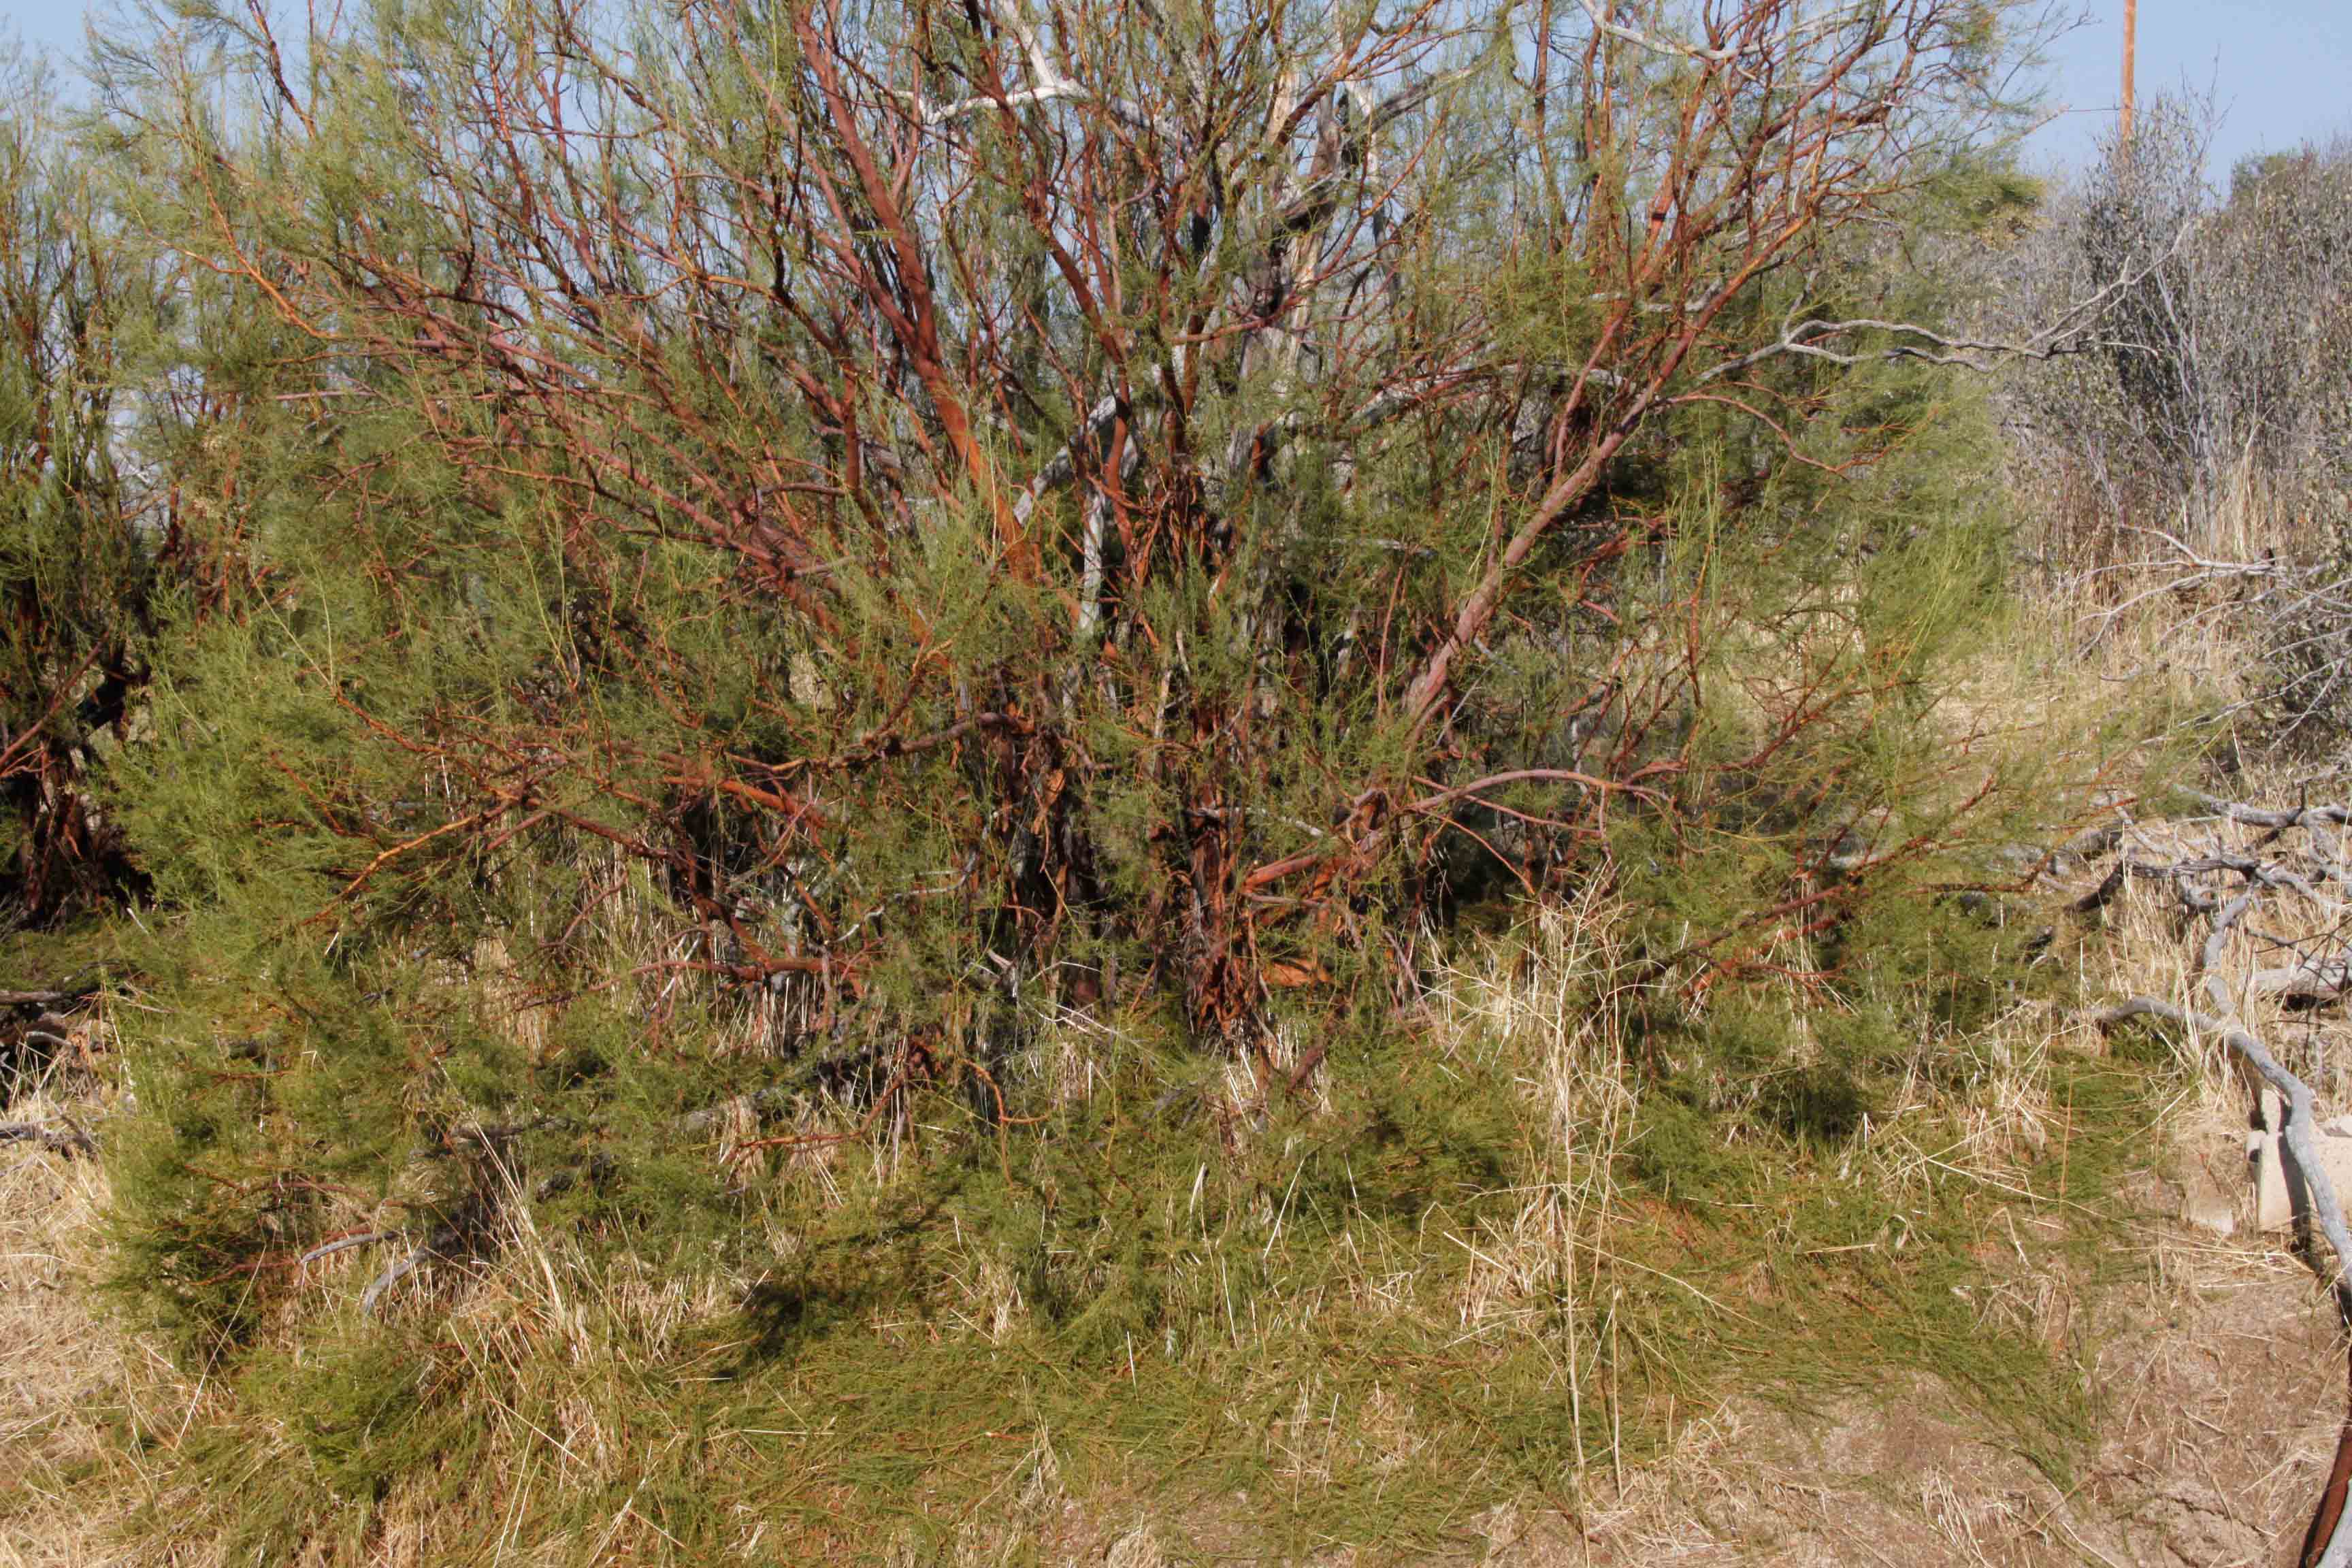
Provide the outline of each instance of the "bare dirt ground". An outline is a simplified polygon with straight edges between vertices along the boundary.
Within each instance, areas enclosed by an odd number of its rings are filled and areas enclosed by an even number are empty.
[[[2092,1373],[2101,1399],[2101,1439],[2067,1489],[1975,1427],[1931,1387],[1889,1389],[1811,1421],[1730,1408],[1700,1427],[1669,1465],[1631,1481],[1619,1506],[1589,1521],[1582,1538],[1538,1529],[1495,1560],[1529,1565],[1732,1561],[1793,1564],[2150,1564],[2176,1568],[2293,1563],[2334,1450],[2343,1410],[2346,1359],[2306,1268],[2258,1245],[2160,1225],[2137,1241],[2152,1247],[2155,1279],[2109,1292]]]

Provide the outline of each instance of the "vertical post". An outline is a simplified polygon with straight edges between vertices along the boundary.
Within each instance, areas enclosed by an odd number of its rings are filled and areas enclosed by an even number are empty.
[[[2127,148],[2133,134],[2135,101],[2136,32],[2137,0],[2124,0],[2123,43],[2118,147]]]

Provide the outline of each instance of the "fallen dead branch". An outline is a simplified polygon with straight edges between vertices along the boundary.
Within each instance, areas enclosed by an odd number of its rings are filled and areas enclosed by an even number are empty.
[[[2256,971],[2246,979],[2245,991],[2251,996],[2273,997],[2292,1005],[2315,1006],[2340,1000],[2352,986],[2352,955],[2339,953],[2328,958],[2310,957],[2291,965]]]
[[[71,973],[65,979],[50,986],[22,989],[0,989],[0,1007],[26,1006],[51,1009],[62,1005],[85,1002],[99,994],[108,982],[109,976],[102,966],[91,965]]]
[[[57,989],[39,989],[36,990],[0,990],[0,1006],[51,1006],[60,1003],[74,1000],[82,994]]]
[[[337,1238],[314,1247],[300,1256],[299,1264],[305,1267],[339,1253],[394,1238],[397,1233],[383,1230],[371,1230]]]
[[[2296,827],[2308,829],[2314,838],[2347,820],[2347,808],[2333,805],[2274,811],[2194,793],[2190,797],[2216,817],[2269,830],[2253,853],[2214,852],[2164,864],[2121,857],[2094,891],[2074,902],[2084,913],[2104,907],[2132,879],[2168,881],[2184,910],[2208,921],[2196,962],[2197,982],[2210,1012],[2150,995],[2134,995],[2095,1016],[2102,1028],[2138,1016],[2165,1020],[2221,1043],[2258,1087],[2259,1121],[2280,1139],[2289,1198],[2299,1219],[2314,1224],[2333,1258],[2318,1266],[2331,1286],[2339,1318],[2352,1323],[2352,1239],[2338,1195],[2317,1151],[2314,1092],[2278,1060],[2244,1017],[2243,1005],[2256,997],[2315,1005],[2342,996],[2352,967],[2343,953],[2301,955],[2294,964],[2254,971],[2241,989],[2233,986],[2223,965],[2229,941],[2266,891],[2290,890],[2335,913],[2337,908],[2306,877],[2267,849]],[[2352,1527],[2344,1506],[2346,1474],[2352,1474],[2352,1418],[2348,1418],[2330,1479],[2319,1501],[2300,1562],[2307,1568],[2344,1568],[2352,1563]],[[2324,843],[2309,853],[2324,879],[2340,879],[2335,847]],[[2242,888],[2225,901],[2200,879],[2233,875]]]
[[[2336,1259],[2330,1283],[2352,1310],[2352,1234],[2347,1234],[2340,1204],[2320,1164],[2315,1140],[2314,1096],[2304,1081],[2283,1067],[2255,1036],[2232,1021],[2147,996],[2135,996],[2096,1015],[2102,1027],[2142,1016],[2165,1019],[2221,1041],[2242,1063],[2279,1093],[2284,1105],[2280,1134],[2290,1158],[2290,1183],[2304,1184],[2307,1206]]]
[[[36,1143],[47,1152],[91,1156],[97,1153],[97,1142],[90,1132],[69,1121],[53,1123],[20,1121],[0,1124],[0,1142],[25,1142]]]

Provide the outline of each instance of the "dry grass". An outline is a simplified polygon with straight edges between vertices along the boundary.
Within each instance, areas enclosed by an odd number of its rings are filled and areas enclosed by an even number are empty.
[[[1629,979],[1620,949],[1621,914],[1605,894],[1591,889],[1539,913],[1522,941],[1487,944],[1474,962],[1448,972],[1430,994],[1431,1044],[1444,1053],[1498,1058],[1516,1077],[1543,1132],[1533,1169],[1510,1218],[1484,1220],[1475,1237],[1456,1238],[1470,1258],[1460,1293],[1460,1322],[1469,1331],[1534,1311],[1538,1302],[1573,1322],[1587,1293],[1582,1275],[1606,1247],[1622,1145],[1632,1128],[1638,1096],[1624,1049]],[[1571,1378],[1571,1405],[1580,1420],[1581,1391]],[[1578,1365],[1578,1347],[1569,1346],[1566,1364]]]
[[[2131,1395],[2108,1423],[2115,1475],[2072,1495],[1918,1391],[1849,1399],[1804,1419],[1737,1397],[1671,1416],[1667,1457],[1646,1466],[1596,1450],[1578,1468],[1574,1522],[1543,1507],[1498,1508],[1475,1521],[1490,1562],[1538,1567],[1615,1561],[2189,1563],[2215,1542],[2233,1552],[2291,1536],[2330,1437],[2332,1352],[2292,1273],[2268,1254],[2164,1235],[2152,1283],[2118,1309],[2099,1373]],[[436,1286],[449,1341],[482,1388],[542,1387],[555,1367],[575,1392],[552,1408],[493,1410],[501,1491],[516,1500],[505,1535],[487,1542],[422,1486],[399,1486],[380,1506],[364,1561],[405,1568],[495,1550],[506,1563],[679,1559],[653,1521],[624,1500],[583,1536],[557,1540],[516,1531],[532,1494],[628,1467],[631,1435],[613,1425],[632,1396],[616,1349],[674,1347],[684,1326],[723,1310],[735,1286],[680,1258],[584,1258],[567,1239],[537,1233],[521,1203],[496,1261]],[[1509,1215],[1454,1239],[1469,1257],[1452,1300],[1460,1334],[1507,1338],[1531,1306],[1601,1289],[1614,1225],[1631,1222],[1617,1158],[1639,1105],[1625,1058],[1615,912],[1599,899],[1564,908],[1467,961],[1431,996],[1433,1047],[1466,1065],[1507,1064],[1542,1134],[1538,1168]],[[110,1544],[160,1483],[125,1457],[116,1424],[128,1418],[163,1438],[210,1414],[189,1405],[194,1389],[93,1318],[79,1295],[97,1260],[104,1182],[92,1163],[17,1152],[0,1173],[0,1223],[8,1226],[4,1325],[32,1373],[9,1387],[5,1563],[156,1563],[165,1534],[148,1528],[136,1550]],[[992,1511],[1021,1528],[975,1530],[938,1556],[904,1539],[882,1542],[889,1563],[998,1562],[1024,1531],[1039,1562],[1178,1563],[1212,1545],[1250,1546],[1248,1515],[1150,1519],[1150,1500],[1070,1494],[1055,1433],[1041,1426],[1006,1462]],[[2064,1124],[2040,1089],[2050,1051],[2067,1047],[2061,1019],[2021,1007],[1992,1031],[1961,1146],[1907,1151],[1905,1114],[1894,1116],[1872,1154],[1892,1180],[1927,1153],[1991,1179],[2014,1170]],[[1410,1399],[1397,1387],[1342,1390],[1307,1368],[1287,1382],[1288,1410],[1267,1430],[1269,1483],[1295,1495],[1410,1465],[1424,1434]],[[973,1242],[945,1326],[993,1344],[1014,1333],[1025,1304],[999,1258]],[[1423,1311],[1414,1258],[1369,1255],[1343,1273],[1360,1295]],[[2050,1322],[2075,1311],[2021,1274],[2016,1293],[1986,1297],[1987,1313]],[[2274,1403],[2226,1458],[2200,1446],[2205,1426],[2249,1420],[2249,1386]],[[323,1300],[353,1295],[372,1268],[361,1255],[341,1255],[318,1272]],[[2134,907],[2115,962],[2167,952],[2155,915]],[[760,1561],[772,1523],[748,1512],[731,1560]],[[1279,1305],[1244,1332],[1274,1343],[1297,1327]],[[1071,1051],[1051,1047],[1036,1069],[1063,1075]],[[204,1562],[201,1529],[188,1531],[182,1561]],[[192,1519],[223,1500],[179,1499]],[[1561,1365],[1589,1366],[1570,1345]]]
[[[1510,1525],[1489,1560],[1536,1564],[1621,1561],[2167,1564],[2269,1563],[2298,1538],[2335,1444],[2345,1352],[2302,1266],[2273,1238],[2176,1225],[2162,1213],[2162,1182],[2112,1246],[2146,1263],[2143,1281],[2084,1298],[2061,1270],[2024,1267],[1982,1289],[1979,1313],[2028,1333],[2083,1346],[2104,1410],[2089,1481],[2070,1490],[1896,1389],[1803,1419],[1734,1399],[1685,1418],[1663,1461],[1590,1479],[1579,1528]],[[2164,712],[2212,712],[2249,694],[2245,649],[2221,593],[2141,589],[2171,568],[2159,560],[2104,583],[2086,578],[2027,618],[2019,640],[1990,650],[1945,717],[1970,742],[2032,746],[2042,735],[2109,743],[2087,717],[2127,697]],[[2006,1187],[2069,1132],[2074,1111],[2049,1094],[2053,1053],[2096,1058],[2105,1046],[2076,1016],[2026,1004],[1969,1043],[1979,1067],[1964,1096],[1909,1084],[1868,1142],[1893,1187],[1933,1166]],[[2147,993],[2189,1003],[2194,947],[2165,893],[2137,886],[2112,907],[2105,931],[2065,933],[2049,960],[2075,965],[2084,996]],[[2217,1049],[2182,1038],[2179,1095],[2156,1130],[2173,1150],[2157,1162],[2179,1176],[2220,1129],[2224,1181],[2242,1154],[2246,1095]],[[2332,900],[2281,890],[2230,946],[2232,976],[2288,962],[2282,951],[2338,951],[2352,925]],[[2292,1013],[2268,1001],[2249,1009],[2256,1028],[2336,1106],[2352,1090],[2352,1025],[2335,1014]],[[2138,782],[2143,753],[2132,746],[2065,759],[2054,772],[2089,782],[2048,804],[2059,823],[2090,815]],[[2136,824],[2131,851],[2152,861],[2251,848],[2261,830],[2215,820]],[[2303,771],[2245,765],[2222,793],[2263,805],[2303,799],[2312,782]],[[2208,552],[2255,560],[2266,533],[2254,492],[2243,490],[2225,539],[2200,541]],[[1449,987],[1463,1012],[1497,1011],[1508,1004],[1482,976],[1466,975]],[[1907,1117],[1932,1107],[1942,1124],[1934,1149],[1910,1142]]]
[[[1800,1415],[1733,1390],[1626,1417],[1664,1426],[1664,1458],[1639,1464],[1611,1436],[1612,1407],[1597,1369],[1620,1350],[1589,1342],[1626,1278],[1637,1235],[1656,1242],[1657,1205],[1622,1185],[1643,1098],[1626,1051],[1633,1004],[1620,910],[1596,891],[1465,953],[1426,997],[1420,1048],[1436,1071],[1515,1083],[1529,1154],[1502,1200],[1428,1236],[1359,1226],[1322,1239],[1313,1285],[1228,1306],[1236,1402],[1272,1405],[1258,1476],[1290,1502],[1366,1478],[1410,1477],[1440,1438],[1427,1385],[1275,1350],[1312,1342],[1321,1313],[1428,1330],[1440,1353],[1466,1355],[1550,1335],[1559,1415],[1578,1436],[1561,1494],[1492,1508],[1473,1521],[1487,1562],[1538,1567],[1616,1561],[2187,1563],[2251,1560],[2294,1534],[2332,1442],[2342,1363],[2300,1272],[2263,1237],[2219,1238],[2147,1216],[2114,1237],[2143,1275],[2103,1295],[2086,1292],[2049,1243],[2066,1220],[2011,1204],[2074,1131],[2075,1108],[2053,1100],[2053,1064],[2103,1048],[2069,1014],[2027,1001],[1966,1038],[1920,1042],[1939,1061],[1894,1089],[1852,1149],[1816,1179],[1903,1205],[1957,1177],[1990,1197],[1970,1310],[1987,1331],[2048,1345],[2110,1394],[2084,1483],[2064,1489],[1909,1373]],[[726,1318],[752,1283],[678,1251],[600,1250],[533,1226],[530,1204],[509,1192],[498,1247],[404,1286],[394,1314],[432,1320],[481,1402],[501,1505],[488,1533],[421,1482],[400,1481],[376,1509],[360,1561],[416,1565],[487,1553],[503,1562],[685,1560],[632,1495],[561,1536],[529,1524],[536,1499],[647,1469],[643,1447],[673,1440],[632,1371],[680,1358],[695,1327]],[[0,1563],[202,1563],[233,1500],[170,1494],[177,1441],[222,1414],[204,1367],[172,1368],[93,1312],[105,1181],[95,1163],[0,1149],[0,1331],[13,1354],[0,1398]],[[1140,1479],[1090,1491],[1067,1463],[1088,1436],[1045,1416],[1010,1429],[982,1523],[942,1542],[878,1535],[864,1544],[886,1562],[1103,1562],[1152,1568],[1218,1551],[1263,1553],[1250,1500],[1174,1515]],[[2050,625],[1989,655],[1947,718],[1969,742],[2014,750],[2095,731],[2084,717],[2122,689],[2208,700],[2235,655],[2220,626],[2159,596],[2111,621],[2084,657]],[[874,1308],[873,1342],[947,1338],[1015,1352],[1036,1330],[1020,1274],[989,1237],[953,1228],[936,1247],[938,1314],[904,1325]],[[813,1244],[805,1220],[903,1169],[903,1129],[890,1121],[858,1138],[789,1151],[766,1170],[760,1211],[770,1254],[786,1273]],[[2062,939],[2050,961],[2077,966],[2085,995],[2137,990],[2185,998],[2189,948],[2159,898],[2135,889],[2101,931]],[[1055,1020],[1006,1070],[1025,1104],[1087,1106],[1133,1043],[1074,1013]],[[1171,1264],[1171,1289],[1246,1255],[1278,1268],[1298,1247],[1280,1187]],[[2330,1096],[2352,1075],[2344,1023],[2268,1011],[2259,1025]],[[473,963],[490,1019],[537,1058],[549,1038],[508,953],[487,943]],[[2211,1054],[2184,1040],[2187,1090],[2167,1113],[2177,1138],[2231,1119],[2238,1092]],[[2231,949],[2232,965],[2280,962],[2263,943],[2334,931],[2337,910],[2281,893]],[[1287,1131],[1251,1120],[1263,1084],[1238,1066],[1207,1095],[1242,1154],[1291,1155]],[[2136,827],[2136,853],[2159,859],[2249,843],[2254,829],[2179,820]],[[620,888],[593,917],[616,970],[659,955],[632,890]],[[309,1300],[322,1312],[342,1311],[384,1259],[354,1250],[312,1269]],[[2095,783],[2050,805],[2060,819],[2082,814],[2134,763],[2125,749],[2054,770]],[[799,1537],[746,1503],[727,1561],[759,1562]],[[761,994],[727,1026],[744,1052],[768,1050],[792,1001]],[[842,1131],[842,1108],[812,1100],[758,1131]],[[2293,794],[2291,775],[2249,773],[2231,792],[2267,802]],[[1272,1070],[1287,1076],[1311,1044],[1292,1032],[1274,1042]],[[1319,1076],[1307,1120],[1331,1113],[1329,1079]],[[282,1460],[262,1434],[253,1463]]]
[[[6,1374],[0,1378],[0,1563],[90,1565],[123,1560],[102,1544],[110,1525],[121,1519],[122,1500],[109,1488],[87,1485],[89,1469],[116,1462],[94,1406],[120,1394],[119,1352],[83,1295],[88,1268],[100,1246],[105,1182],[94,1161],[59,1158],[14,1144],[0,1149],[0,1342],[8,1346]],[[60,1108],[26,1095],[8,1108],[12,1118],[55,1114]]]
[[[95,1287],[103,1264],[107,1181],[98,1161],[0,1143],[0,1346],[6,1347],[0,1384],[0,1565],[13,1568],[99,1568],[166,1563],[202,1565],[215,1561],[200,1540],[132,1548],[127,1528],[135,1511],[156,1498],[157,1476],[126,1436],[136,1432],[166,1447],[204,1415],[205,1390],[109,1321]],[[103,1107],[88,1097],[61,1095],[55,1082],[19,1086],[0,1119],[90,1121]],[[97,1026],[85,1025],[76,1035],[82,1045]]]
[[[97,1162],[49,1153],[30,1143],[0,1143],[0,1344],[7,1347],[5,1375],[0,1375],[0,1563],[93,1565],[128,1560],[108,1549],[106,1539],[127,1508],[127,1494],[116,1487],[86,1485],[92,1472],[121,1479],[120,1463],[105,1431],[103,1407],[121,1397],[121,1351],[88,1297],[101,1247],[106,1184]],[[0,1099],[0,1119],[53,1124],[76,1110],[58,1090],[68,1069],[53,1060],[35,1078],[17,1077]],[[77,1056],[88,1057],[91,1024],[74,1035]]]

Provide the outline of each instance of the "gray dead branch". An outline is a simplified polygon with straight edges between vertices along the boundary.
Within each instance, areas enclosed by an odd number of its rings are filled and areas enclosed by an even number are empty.
[[[2313,1262],[2330,1286],[2339,1318],[2352,1323],[2352,1233],[2319,1145],[2315,1096],[2308,1084],[2281,1063],[2245,1016],[2245,1005],[2255,999],[2314,1005],[2340,999],[2352,979],[2352,955],[2337,935],[2335,952],[2299,954],[2292,964],[2257,970],[2233,986],[2224,961],[2231,938],[2264,895],[2290,891],[2336,915],[2342,911],[2314,882],[2345,881],[2329,829],[2344,826],[2352,811],[2342,805],[2264,808],[2192,792],[2189,798],[2213,816],[2268,830],[2252,853],[2228,851],[2217,844],[2209,854],[2160,863],[2122,856],[2093,891],[2074,902],[2078,912],[2099,910],[2134,879],[2168,882],[2184,911],[2207,922],[2194,968],[2203,1008],[2144,994],[2130,997],[2095,1016],[2102,1028],[2136,1017],[2167,1021],[2221,1045],[2256,1093],[2261,1127],[2277,1139],[2278,1165],[2298,1227],[2324,1240],[2327,1256]],[[2319,1568],[2352,1568],[2352,1510],[2339,1508],[2331,1488],[2314,1518],[2313,1541],[2326,1540]],[[2236,878],[2240,889],[2225,900],[2204,881],[2214,877]],[[2308,843],[2282,850],[2287,833],[2306,829]],[[2312,875],[2286,861],[2295,852]],[[2343,1445],[2352,1451],[2352,1423],[2347,1425]]]
[[[0,989],[0,1007],[36,1006],[47,1009],[87,1001],[97,994],[106,983],[107,974],[101,966],[91,965],[50,986],[24,989]]]
[[[47,1152],[94,1157],[98,1148],[96,1139],[90,1131],[69,1121],[23,1121],[0,1123],[0,1142],[21,1142],[36,1143]]]
[[[363,1315],[375,1315],[385,1295],[401,1281],[415,1271],[436,1250],[430,1240],[418,1245],[388,1265],[373,1279],[363,1289],[361,1298],[361,1309]]]

